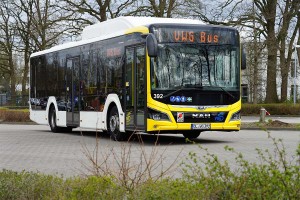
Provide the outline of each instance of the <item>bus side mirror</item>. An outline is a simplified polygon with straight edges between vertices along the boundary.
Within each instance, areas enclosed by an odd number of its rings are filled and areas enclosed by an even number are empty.
[[[155,34],[149,33],[146,38],[146,44],[149,57],[157,57],[158,46],[157,41],[154,35]]]
[[[246,69],[246,54],[244,48],[242,48],[242,55],[241,64],[241,68],[242,70]]]

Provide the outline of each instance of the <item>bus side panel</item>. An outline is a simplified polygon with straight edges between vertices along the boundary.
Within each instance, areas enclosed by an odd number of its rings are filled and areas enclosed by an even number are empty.
[[[125,132],[125,116],[121,106],[120,100],[117,94],[109,94],[107,97],[104,107],[103,112],[99,112],[83,111],[80,112],[80,127],[83,128],[91,129],[95,130],[107,130],[107,125],[106,127],[107,121],[107,117],[109,114],[109,107],[111,104],[115,104],[118,109],[119,115],[120,124],[119,124],[121,132]]]
[[[47,114],[44,110],[30,110],[30,119],[38,124],[47,125],[48,125]]]
[[[57,125],[57,126],[64,127],[66,127],[66,111],[57,111],[57,123],[56,121]]]
[[[103,112],[97,112],[81,111],[80,114],[80,127],[83,128],[91,129],[95,130],[103,130],[105,126],[103,118],[104,116]]]

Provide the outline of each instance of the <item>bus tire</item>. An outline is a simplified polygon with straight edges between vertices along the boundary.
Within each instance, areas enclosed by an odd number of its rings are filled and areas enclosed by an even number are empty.
[[[109,134],[111,139],[112,139],[116,141],[122,141],[126,139],[125,134],[126,133],[120,132],[120,131],[119,125],[120,123],[118,110],[116,106],[113,106],[111,110],[110,109],[108,118],[107,127],[107,131]]]
[[[49,114],[49,123],[51,131],[55,133],[59,132],[59,128],[56,123],[56,111],[54,106],[51,106]]]
[[[197,138],[197,136],[198,138],[201,132],[199,131],[186,131],[188,132],[184,132],[183,135],[186,139],[192,140]]]

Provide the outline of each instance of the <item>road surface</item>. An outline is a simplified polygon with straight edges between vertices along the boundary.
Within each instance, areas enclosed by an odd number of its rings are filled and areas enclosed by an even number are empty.
[[[122,151],[131,151],[130,162],[140,163],[141,159],[141,152],[144,151],[149,158],[151,152],[155,155],[149,159],[154,160],[161,158],[161,165],[166,168],[170,165],[178,166],[187,156],[189,152],[195,152],[200,159],[205,153],[204,149],[199,148],[199,144],[209,152],[215,154],[222,160],[228,160],[231,165],[235,165],[235,157],[232,153],[224,151],[224,147],[227,145],[242,153],[246,159],[252,162],[259,162],[258,155],[255,148],[268,149],[273,153],[274,147],[273,143],[265,131],[257,130],[242,130],[239,132],[204,132],[195,140],[195,144],[191,143],[186,143],[184,139],[181,135],[163,135],[159,136],[158,141],[156,136],[143,134],[135,136],[131,142],[119,142],[111,141],[108,136],[99,133],[98,146],[98,151],[95,150],[96,144],[96,133],[77,129],[71,133],[54,133],[50,132],[49,127],[41,125],[18,125],[0,124],[0,169],[8,169],[16,171],[37,171],[48,174],[57,174],[66,177],[91,174],[91,165],[86,154],[93,155],[97,153],[99,157],[98,161],[101,162],[105,157],[109,157],[107,162],[112,165],[117,169],[115,157],[119,158]],[[295,152],[300,140],[300,131],[271,131],[270,135],[275,138],[282,138],[285,146],[289,161],[295,160]],[[169,174],[179,178],[182,172],[178,169]],[[143,139],[143,145],[137,141],[139,137]],[[157,139],[157,145],[154,144]],[[172,163],[176,160],[174,165]]]

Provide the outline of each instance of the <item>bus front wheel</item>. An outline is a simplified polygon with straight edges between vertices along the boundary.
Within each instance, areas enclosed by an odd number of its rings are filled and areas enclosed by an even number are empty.
[[[125,134],[127,133],[120,132],[119,123],[120,125],[119,115],[118,110],[116,106],[114,106],[110,111],[109,113],[107,125],[107,131],[109,134],[111,139],[112,139],[116,141],[122,141],[126,139]]]

